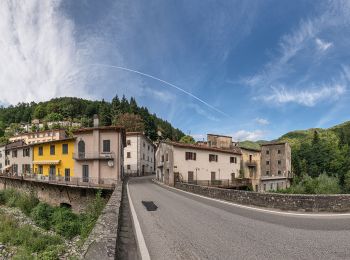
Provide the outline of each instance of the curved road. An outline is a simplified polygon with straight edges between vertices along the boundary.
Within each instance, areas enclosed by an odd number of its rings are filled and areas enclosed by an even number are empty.
[[[129,182],[130,194],[151,259],[350,259],[350,216],[319,216],[310,214],[305,216],[295,215],[285,215],[278,212],[263,212],[222,203],[193,195],[155,184],[151,181],[152,177],[133,178]],[[147,211],[141,201],[153,201],[159,208],[155,211]]]

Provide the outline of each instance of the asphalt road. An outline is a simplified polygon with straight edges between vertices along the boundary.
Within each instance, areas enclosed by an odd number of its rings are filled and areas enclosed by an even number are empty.
[[[140,225],[151,259],[350,259],[350,216],[335,216],[320,217],[316,215],[312,216],[305,216],[281,215],[277,213],[260,212],[252,209],[246,209],[210,200],[164,187],[153,183],[150,177],[132,178],[129,182],[130,194],[137,214]],[[147,211],[141,201],[153,201],[159,208],[155,211]]]

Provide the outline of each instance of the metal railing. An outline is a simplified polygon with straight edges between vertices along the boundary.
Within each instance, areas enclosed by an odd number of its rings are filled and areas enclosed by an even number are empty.
[[[101,159],[107,159],[105,160],[114,159],[115,157],[115,153],[113,152],[106,153],[100,152],[101,153],[95,152],[82,152],[78,153],[73,153],[73,159],[78,160],[84,160]]]
[[[202,186],[214,187],[227,188],[236,188],[247,187],[251,185],[252,183],[253,182],[249,179],[243,178],[241,179],[237,179],[229,180],[231,179],[211,180],[202,180],[184,181],[180,181],[183,183],[192,184]]]
[[[76,177],[64,176],[46,176],[39,174],[20,174],[0,173],[0,177],[4,177],[4,178],[24,180],[52,184],[79,187],[96,188],[100,188],[113,189],[117,183],[117,179],[107,178]]]

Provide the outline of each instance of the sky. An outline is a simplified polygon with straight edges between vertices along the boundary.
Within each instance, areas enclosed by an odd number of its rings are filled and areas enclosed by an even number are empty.
[[[110,100],[116,95],[136,98],[138,103],[198,140],[204,139],[207,133],[230,135],[236,140],[272,140],[289,131],[317,127],[329,127],[350,119],[350,96],[349,92],[350,72],[350,1],[286,1],[267,1],[153,0],[97,0],[2,0],[0,4],[0,104],[5,106],[19,102],[42,101],[55,97],[68,96]]]

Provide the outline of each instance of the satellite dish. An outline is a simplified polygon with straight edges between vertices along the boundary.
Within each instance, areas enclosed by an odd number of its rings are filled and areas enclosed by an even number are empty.
[[[109,160],[108,162],[108,166],[111,167],[115,166],[114,165],[114,164],[113,160]]]

